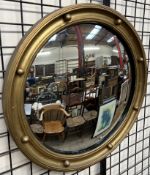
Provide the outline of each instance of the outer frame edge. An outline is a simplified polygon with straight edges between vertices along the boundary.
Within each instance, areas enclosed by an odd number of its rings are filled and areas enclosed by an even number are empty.
[[[19,112],[12,112],[16,110],[16,108],[10,110],[11,107],[14,106],[14,99],[10,99],[10,94],[14,93],[13,92],[14,86],[14,80],[17,77],[16,72],[17,69],[21,63],[21,57],[26,51],[27,47],[31,42],[37,34],[43,30],[44,26],[43,24],[47,25],[49,23],[46,23],[50,16],[51,21],[54,21],[62,15],[69,11],[79,9],[83,9],[85,10],[89,8],[96,8],[96,10],[107,10],[115,16],[117,17],[121,14],[115,12],[107,7],[99,6],[102,8],[98,8],[96,4],[96,6],[91,4],[85,4],[83,5],[71,6],[60,10],[60,13],[59,11],[55,12],[51,15],[49,15],[45,18],[33,28],[31,29],[29,34],[25,36],[27,37],[20,42],[21,45],[17,48],[22,52],[17,53],[15,52],[9,65],[9,69],[6,76],[4,84],[4,88],[3,103],[4,112],[8,126],[12,134],[20,149],[33,161],[41,166],[45,168],[51,169],[55,169],[61,171],[61,170],[66,171],[84,168],[94,163],[108,155],[111,151],[115,149],[123,138],[124,138],[126,134],[132,126],[133,124],[131,125],[128,121],[128,127],[122,135],[121,138],[119,136],[115,136],[108,141],[104,148],[94,150],[89,153],[76,156],[74,155],[70,156],[66,156],[67,158],[68,159],[65,159],[65,155],[62,155],[62,158],[56,157],[59,155],[57,154],[53,154],[49,153],[49,157],[45,157],[41,151],[42,150],[36,150],[36,152],[31,152],[31,144],[30,142],[25,145],[24,145],[18,140],[18,136],[24,135],[29,132],[27,131],[26,130],[25,125],[19,122],[23,119],[22,113],[18,115],[20,115],[18,119],[16,117],[14,121],[13,120],[10,115],[17,115],[15,114]],[[140,46],[142,51],[141,55],[142,55],[144,59],[144,62],[140,63],[140,65],[135,65],[139,68],[141,69],[145,68],[141,72],[144,73],[145,77],[143,81],[144,82],[142,88],[140,89],[141,97],[140,101],[138,102],[138,106],[140,107],[144,96],[141,91],[143,90],[145,93],[146,87],[146,77],[147,79],[146,70],[146,64],[144,51],[139,42],[139,48]],[[21,125],[16,129],[21,129],[20,134],[16,135],[17,131],[14,132],[15,126],[15,122],[19,123]],[[63,165],[63,160],[67,160],[71,161],[70,166],[65,168]],[[136,36],[137,36],[132,27],[126,21],[124,17],[120,16],[119,16],[123,21],[126,25],[126,22],[131,28],[135,35]],[[107,145],[109,144],[113,144],[111,143],[112,141],[114,146],[113,148],[108,150]],[[138,115],[139,109],[135,112],[134,110],[134,121]],[[38,160],[42,154],[42,160],[44,159],[45,164]],[[30,37],[34,30],[35,32],[35,36]],[[33,137],[32,139],[32,134],[28,136],[31,137],[31,141],[35,139]],[[138,76],[141,78],[140,72],[136,71],[138,72]],[[50,163],[49,163],[48,159],[52,159]],[[55,166],[58,162],[58,166],[55,167]],[[135,39],[139,41],[139,38]],[[45,150],[45,152],[50,152],[46,150]],[[82,167],[81,163],[82,161],[83,165]],[[17,55],[17,61],[16,58],[16,53]],[[130,114],[133,113],[131,110]],[[10,84],[8,88],[8,86],[9,82]],[[12,67],[12,65],[14,66],[16,67]],[[134,98],[134,102],[135,104],[135,100]],[[94,158],[90,157],[93,156]],[[134,61],[137,62],[137,60]],[[35,147],[35,145],[32,146]],[[135,105],[134,103],[133,106]],[[12,125],[13,122],[13,127]],[[95,160],[94,162],[92,161]]]

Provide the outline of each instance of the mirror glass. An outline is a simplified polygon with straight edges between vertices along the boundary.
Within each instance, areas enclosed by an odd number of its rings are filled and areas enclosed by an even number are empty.
[[[97,24],[87,24],[85,23],[72,26],[60,31],[51,37],[39,52],[30,68],[26,82],[24,92],[24,107],[27,120],[32,131],[39,141],[47,148],[56,152],[68,154],[77,153],[81,153],[94,148],[102,144],[113,133],[114,129],[118,128],[119,123],[125,119],[125,113],[129,99],[132,80],[131,65],[128,53],[120,39],[115,34],[105,27]]]

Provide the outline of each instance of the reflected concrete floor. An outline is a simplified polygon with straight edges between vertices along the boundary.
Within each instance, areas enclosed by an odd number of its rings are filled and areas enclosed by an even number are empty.
[[[83,128],[82,134],[80,136],[79,133],[68,133],[67,136],[64,141],[60,141],[58,137],[59,136],[52,136],[48,135],[43,144],[48,148],[50,149],[54,149],[57,152],[77,152],[83,150],[84,150],[97,143],[102,139],[101,135],[97,136],[98,137],[93,137],[94,131],[94,127],[92,128]]]

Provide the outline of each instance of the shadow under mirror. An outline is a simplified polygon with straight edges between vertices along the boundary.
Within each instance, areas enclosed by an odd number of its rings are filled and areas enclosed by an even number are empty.
[[[117,36],[102,26],[94,24],[79,24],[65,29],[52,36],[37,55],[31,67],[26,81],[26,85],[24,93],[24,97],[25,113],[31,129],[40,142],[45,146],[51,150],[68,154],[73,153],[77,153],[92,149],[96,145],[100,145],[105,138],[112,130],[121,118],[128,100],[131,87],[132,76],[131,73],[131,65],[127,51]]]

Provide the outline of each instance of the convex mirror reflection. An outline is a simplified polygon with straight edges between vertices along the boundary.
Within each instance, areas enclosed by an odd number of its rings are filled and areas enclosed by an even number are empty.
[[[26,118],[33,133],[41,143],[49,149],[58,152],[69,154],[82,152],[93,149],[96,145],[100,146],[108,135],[121,119],[128,100],[132,81],[132,77],[130,67],[130,59],[125,48],[122,43],[116,35],[101,25],[93,24],[79,24],[66,28],[52,36],[36,56],[28,74],[24,91],[24,106]]]

